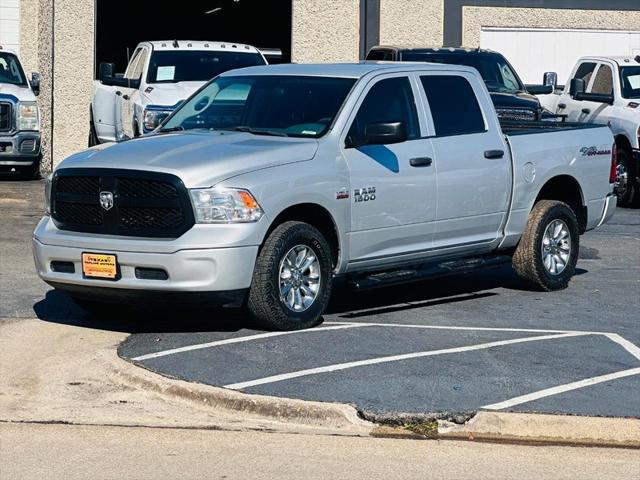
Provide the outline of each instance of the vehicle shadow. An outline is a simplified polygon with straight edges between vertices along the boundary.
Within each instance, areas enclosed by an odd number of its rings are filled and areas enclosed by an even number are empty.
[[[375,290],[355,291],[346,286],[340,286],[335,289],[327,311],[327,315],[336,315],[340,321],[358,320],[378,314],[417,309],[438,305],[471,301],[483,298],[499,296],[499,288],[522,291],[531,291],[530,287],[519,279],[509,265],[499,267],[429,279],[401,285],[383,287]],[[38,318],[44,321],[87,328],[130,333],[182,333],[205,332],[233,332],[245,329],[259,330],[244,311],[239,309],[203,309],[181,304],[162,305],[151,309],[119,308],[108,308],[100,315],[92,315],[78,306],[64,293],[51,289],[43,299],[35,304],[33,308]],[[582,275],[588,271],[578,268],[575,275]]]

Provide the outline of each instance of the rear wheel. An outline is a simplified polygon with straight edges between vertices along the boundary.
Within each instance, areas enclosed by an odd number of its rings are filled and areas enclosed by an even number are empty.
[[[639,173],[636,165],[634,165],[633,158],[627,150],[619,148],[617,158],[618,162],[617,171],[617,180],[616,193],[618,196],[618,205],[622,207],[636,207],[640,206],[640,186],[638,182],[638,177]]]
[[[293,221],[288,221],[277,227],[267,239],[257,259],[249,295],[247,307],[251,315],[260,327],[272,330],[297,330],[311,327],[319,323],[329,300],[332,284],[332,260],[330,247],[321,232],[309,224]]]
[[[557,290],[566,288],[575,271],[579,249],[579,228],[576,216],[572,209],[566,204],[562,202],[549,200],[542,200],[535,205],[529,216],[527,226],[513,257],[513,267],[519,276],[533,286],[546,291]]]

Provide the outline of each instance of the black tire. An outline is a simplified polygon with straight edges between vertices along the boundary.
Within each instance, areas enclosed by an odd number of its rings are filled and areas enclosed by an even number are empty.
[[[618,195],[618,206],[630,208],[636,207],[640,207],[640,185],[638,182],[638,177],[640,174],[638,171],[638,166],[634,164],[632,155],[625,149],[619,148],[617,160],[620,169],[626,173],[626,184],[623,188],[618,188],[616,192]]]
[[[248,298],[247,308],[258,327],[270,330],[296,330],[309,328],[318,324],[330,298],[332,286],[332,259],[330,247],[322,233],[310,224],[294,221],[288,221],[278,226],[268,237],[258,255]],[[314,301],[303,311],[293,311],[280,297],[280,268],[286,257],[297,245],[310,248],[318,262],[319,278],[319,285]]]
[[[40,158],[31,165],[24,167],[19,167],[19,172],[24,179],[35,180],[40,178]]]
[[[93,120],[91,120],[90,123],[90,128],[88,140],[88,147],[92,147],[100,144],[100,142],[97,136],[97,134],[95,130],[95,126]]]
[[[529,215],[525,231],[513,256],[512,264],[518,276],[534,287],[546,291],[565,289],[574,274],[579,252],[579,226],[575,213],[568,205],[560,201],[542,200],[536,204]],[[563,270],[556,274],[551,273],[544,265],[543,252],[543,240],[546,229],[556,220],[560,220],[567,226],[569,235],[570,253]]]

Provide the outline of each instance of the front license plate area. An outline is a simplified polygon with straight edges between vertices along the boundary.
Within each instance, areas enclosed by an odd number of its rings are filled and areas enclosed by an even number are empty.
[[[119,277],[119,270],[116,255],[108,254],[82,253],[82,268],[84,277],[111,280],[117,280]]]

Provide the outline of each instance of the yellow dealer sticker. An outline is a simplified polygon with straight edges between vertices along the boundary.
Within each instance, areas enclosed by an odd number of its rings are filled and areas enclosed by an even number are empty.
[[[82,253],[82,260],[83,274],[87,277],[109,279],[116,279],[117,275],[117,260],[115,255],[111,255],[88,253]]]

